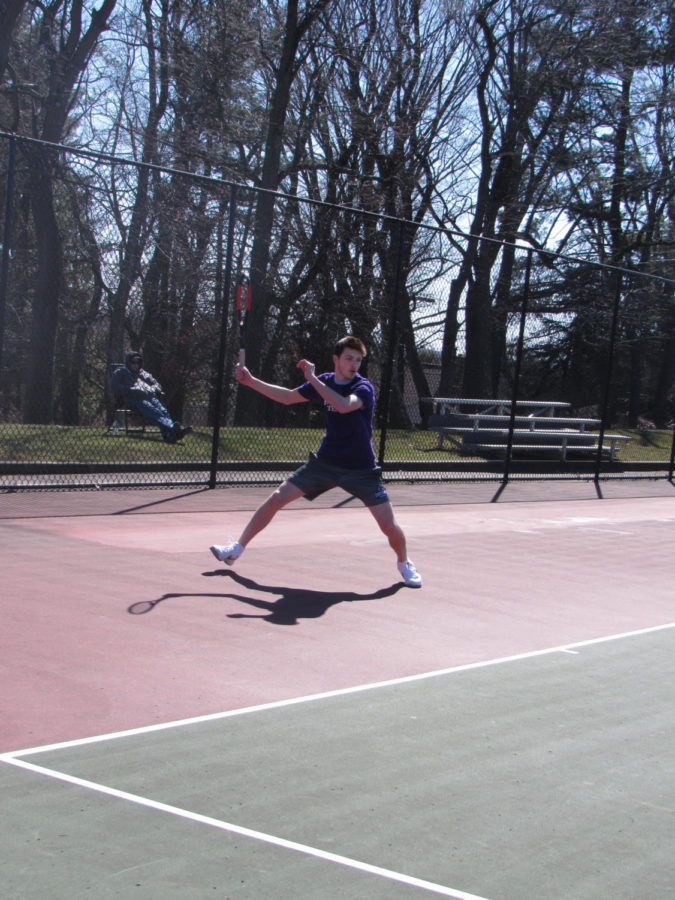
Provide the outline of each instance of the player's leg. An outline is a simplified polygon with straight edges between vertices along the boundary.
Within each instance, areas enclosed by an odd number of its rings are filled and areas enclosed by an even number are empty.
[[[397,564],[399,572],[408,586],[421,587],[422,580],[414,565],[408,558],[405,534],[396,520],[391,503],[387,501],[375,505],[371,505],[367,507],[375,519],[379,527],[386,537],[397,558]]]
[[[220,561],[231,565],[239,558],[250,541],[269,524],[279,510],[304,494],[303,490],[288,480],[280,485],[264,502],[255,512],[242,532],[238,540],[224,545],[213,545],[210,549],[213,555]]]
[[[375,505],[367,507],[375,519],[378,525],[387,538],[389,544],[397,557],[397,562],[404,562],[407,558],[407,550],[405,534],[396,521],[391,503],[389,501]]]
[[[304,491],[290,481],[286,480],[273,492],[255,512],[242,532],[238,542],[244,547],[261,531],[269,524],[278,511],[290,503],[304,495]]]

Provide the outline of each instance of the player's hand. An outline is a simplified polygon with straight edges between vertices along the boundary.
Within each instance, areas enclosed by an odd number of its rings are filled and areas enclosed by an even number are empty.
[[[250,383],[251,378],[251,374],[249,370],[245,366],[238,362],[235,367],[235,377],[238,382],[245,385]]]
[[[315,365],[311,362],[305,359],[301,359],[297,364],[297,368],[301,369],[306,379],[309,380],[315,371]]]

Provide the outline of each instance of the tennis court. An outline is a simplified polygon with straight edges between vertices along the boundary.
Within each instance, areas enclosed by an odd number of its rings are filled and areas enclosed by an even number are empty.
[[[207,546],[237,533],[265,493],[264,489],[17,494],[0,496],[3,579],[3,710],[0,735],[3,884],[7,897],[411,898],[434,895],[491,900],[534,898],[669,898],[673,895],[675,818],[673,537],[675,532],[674,487],[666,481],[603,483],[600,496],[593,483],[521,483],[497,492],[494,484],[391,485],[390,493],[425,585],[414,591],[400,584],[392,556],[369,514],[337,492],[284,510],[232,569],[216,564]]]

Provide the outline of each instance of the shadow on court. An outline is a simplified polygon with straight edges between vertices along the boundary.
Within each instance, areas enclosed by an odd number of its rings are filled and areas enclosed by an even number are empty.
[[[152,601],[139,601],[129,606],[127,611],[133,615],[142,615],[148,613],[167,600],[189,597],[199,597],[233,599],[265,612],[261,615],[242,613],[228,613],[229,619],[254,618],[261,619],[272,624],[287,626],[299,624],[299,620],[320,618],[332,607],[339,604],[381,599],[392,596],[405,586],[400,582],[370,593],[361,593],[350,591],[322,591],[282,586],[261,584],[234,572],[216,570],[202,573],[206,577],[226,577],[247,590],[278,595],[278,599],[269,601],[233,592],[219,593],[167,593]]]

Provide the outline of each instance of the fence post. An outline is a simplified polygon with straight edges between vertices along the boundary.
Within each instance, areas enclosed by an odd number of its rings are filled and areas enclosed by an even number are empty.
[[[386,366],[383,368],[379,404],[381,429],[378,456],[378,464],[381,468],[384,463],[389,414],[394,358],[397,341],[398,329],[400,287],[402,274],[403,256],[404,222],[398,221],[398,241],[395,276],[391,310],[391,323],[389,331],[389,342],[386,362]]]
[[[597,486],[599,479],[602,460],[604,437],[606,429],[606,419],[609,407],[609,400],[611,391],[618,319],[622,285],[622,272],[616,271],[616,282],[609,347],[605,386],[600,418],[600,429],[598,437],[598,446],[596,457],[594,480]]]
[[[234,228],[236,215],[237,197],[237,186],[232,184],[230,197],[226,254],[223,290],[223,298],[219,349],[214,400],[214,419],[211,460],[209,475],[209,489],[216,488],[219,450],[220,423],[222,406],[224,373],[229,313],[229,301],[231,288],[234,239]]]
[[[675,421],[673,424],[673,433],[672,437],[670,458],[668,474],[668,480],[672,485],[675,471]],[[675,301],[675,293],[673,296],[673,301]]]
[[[8,154],[8,165],[6,185],[6,196],[2,248],[2,254],[0,264],[0,368],[2,364],[4,341],[5,317],[11,236],[13,224],[14,191],[16,149],[16,140],[13,134],[9,139]]]
[[[515,419],[517,412],[517,404],[519,397],[519,384],[522,366],[522,359],[524,343],[524,335],[529,297],[533,251],[530,247],[527,252],[524,286],[518,339],[514,371],[514,377],[509,426],[507,441],[503,482],[504,486],[508,482],[510,471],[515,423]]]

